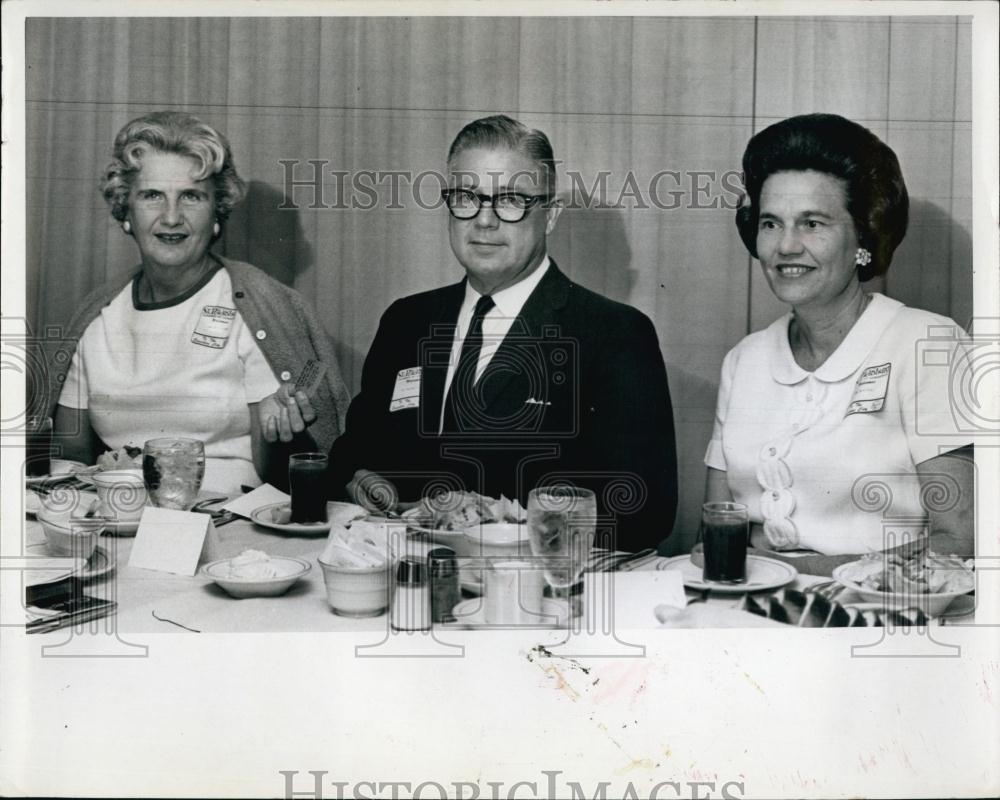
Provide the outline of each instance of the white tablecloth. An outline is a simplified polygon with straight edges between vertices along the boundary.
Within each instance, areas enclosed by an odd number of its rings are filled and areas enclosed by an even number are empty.
[[[180,632],[186,629],[202,632],[250,632],[359,631],[387,634],[388,615],[364,619],[353,619],[333,614],[327,601],[322,570],[316,560],[326,544],[326,535],[285,535],[242,519],[217,529],[219,558],[230,558],[251,547],[275,555],[294,556],[308,560],[313,568],[282,597],[235,599],[201,574],[190,577],[130,567],[128,561],[135,538],[103,535],[98,542],[117,563],[116,569],[104,576],[87,581],[87,594],[118,602],[118,609],[113,624],[124,633]],[[619,612],[614,625],[645,630],[660,627],[652,609],[662,600],[650,596],[648,606],[637,609],[632,603],[626,616]],[[739,604],[739,596],[710,596],[707,605],[715,609],[732,609]],[[26,524],[26,540],[29,544],[45,540],[39,523],[30,519]],[[633,572],[604,573],[602,581],[628,582]],[[800,575],[791,586],[800,589],[824,578]],[[656,560],[642,565],[639,570],[656,570]],[[747,615],[748,626],[758,621]],[[709,625],[723,624],[713,620]]]

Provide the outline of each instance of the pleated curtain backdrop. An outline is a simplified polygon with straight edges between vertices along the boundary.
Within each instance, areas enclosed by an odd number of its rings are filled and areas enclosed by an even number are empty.
[[[29,19],[27,26],[27,307],[32,328],[67,324],[81,295],[137,263],[137,250],[111,218],[96,189],[116,132],[127,120],[151,110],[183,108],[225,131],[251,193],[231,219],[218,252],[256,264],[313,301],[338,348],[345,377],[354,389],[382,310],[402,295],[456,281],[462,273],[447,244],[446,210],[429,207],[439,184],[426,176],[416,203],[409,178],[400,178],[394,204],[391,179],[359,178],[367,192],[348,188],[363,172],[441,172],[449,143],[463,124],[479,116],[503,111],[547,132],[556,151],[567,208],[550,242],[551,254],[576,281],[646,312],[656,323],[673,393],[682,486],[680,513],[670,552],[688,549],[696,532],[704,478],[702,459],[709,436],[722,357],[740,338],[784,313],[736,235],[732,211],[742,150],[752,133],[785,116],[819,110],[842,114],[871,128],[898,152],[911,194],[911,228],[886,282],[890,296],[967,322],[971,315],[971,40],[969,22],[960,17],[883,18],[377,18]],[[321,190],[286,183],[311,179],[314,168],[323,171]]]

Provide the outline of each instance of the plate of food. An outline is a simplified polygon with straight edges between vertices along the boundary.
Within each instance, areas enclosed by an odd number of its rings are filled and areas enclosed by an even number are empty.
[[[864,601],[889,609],[919,609],[929,617],[941,616],[959,598],[975,590],[975,574],[973,570],[973,559],[963,559],[957,556],[936,555],[930,551],[923,551],[904,556],[896,553],[873,553],[853,562],[841,565],[833,570],[832,576],[837,583],[852,591]]]
[[[329,532],[331,525],[331,521],[304,523],[291,523],[291,504],[287,502],[278,502],[262,506],[251,512],[251,519],[254,523],[263,527],[283,533],[296,535],[309,534],[323,534]]]
[[[47,475],[37,476],[27,476],[25,482],[27,487],[43,486],[76,477],[80,477],[80,473],[87,469],[86,465],[78,461],[54,458],[50,462],[50,470]]]
[[[83,483],[93,485],[93,475],[100,472],[123,469],[142,469],[142,448],[131,445],[126,445],[114,450],[107,451],[98,457],[96,463],[92,466],[81,465],[81,469],[76,473],[76,477]]]
[[[527,513],[516,499],[512,501],[503,496],[496,499],[473,492],[447,491],[430,498],[425,498],[416,506],[401,514],[409,532],[427,537],[435,542],[452,548],[458,556],[473,555],[465,532],[485,523],[527,523]]]
[[[680,570],[684,586],[699,591],[710,591],[722,594],[741,594],[778,589],[794,581],[798,574],[794,567],[784,562],[760,556],[748,554],[746,560],[746,581],[738,584],[707,581],[703,579],[703,568],[694,564],[690,555],[682,555],[659,561],[656,566],[657,571]]]

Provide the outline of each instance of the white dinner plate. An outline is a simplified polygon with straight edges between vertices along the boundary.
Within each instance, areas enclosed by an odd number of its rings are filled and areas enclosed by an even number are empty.
[[[98,545],[94,550],[90,557],[74,575],[85,581],[104,576],[115,569],[116,564],[104,548]],[[57,558],[61,560],[65,557],[53,557],[49,556],[46,542],[26,546],[26,551],[28,555],[46,558]],[[42,582],[52,582],[50,581],[38,581]]]
[[[27,486],[41,486],[61,480],[67,479],[67,476],[74,475],[81,470],[86,469],[86,465],[78,461],[53,458],[50,463],[50,471],[48,475],[35,477],[27,476],[25,482]]]
[[[26,547],[26,552],[31,558],[29,562],[31,566],[23,570],[25,587],[51,583],[70,577],[79,573],[85,568],[86,563],[84,559],[64,556],[56,557],[48,556],[46,548],[43,544],[40,550],[35,550],[32,546]]]
[[[287,502],[278,502],[262,506],[251,512],[251,520],[256,524],[269,529],[278,531],[282,533],[298,535],[305,534],[319,534],[329,532],[331,525],[330,521],[309,523],[289,523],[275,522],[272,514],[277,509],[287,510],[291,505]]]
[[[686,587],[700,591],[711,591],[726,594],[738,594],[777,589],[792,582],[799,573],[794,567],[786,563],[765,557],[748,554],[746,559],[747,581],[739,584],[724,583],[704,580],[702,568],[693,564],[689,555],[676,556],[659,562],[656,567],[657,571],[677,570],[681,572],[683,582]]]
[[[486,622],[485,617],[485,601],[481,598],[472,598],[459,602],[454,608],[452,612],[456,619],[450,622],[437,623],[443,627],[460,628],[477,628],[481,627],[546,629],[566,627],[569,613],[569,606],[565,600],[550,598],[543,598],[541,612],[537,622],[500,625]]]

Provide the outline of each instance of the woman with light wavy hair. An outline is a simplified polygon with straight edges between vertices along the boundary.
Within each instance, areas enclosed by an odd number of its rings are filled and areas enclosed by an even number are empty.
[[[241,485],[286,481],[288,453],[306,450],[327,450],[341,430],[347,395],[328,336],[298,293],[250,265],[218,256],[211,249],[232,210],[245,194],[245,184],[236,172],[228,140],[217,130],[189,114],[163,110],[127,122],[115,138],[112,161],[102,177],[101,192],[124,233],[134,240],[140,254],[140,266],[84,299],[69,329],[76,347],[71,360],[55,374],[50,398],[54,403],[55,433],[65,456],[92,464],[100,453],[161,436],[187,436],[205,441],[205,488],[236,493]],[[323,379],[309,382],[310,394],[291,389],[304,370],[314,371],[325,365]]]

